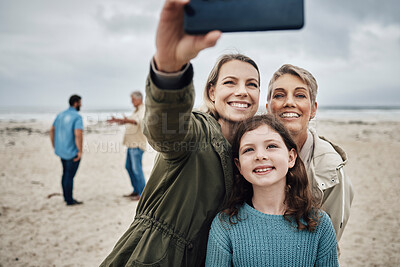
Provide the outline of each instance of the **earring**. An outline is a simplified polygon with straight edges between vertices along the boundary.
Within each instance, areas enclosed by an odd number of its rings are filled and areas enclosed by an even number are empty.
[[[310,116],[310,120],[314,118],[313,116]]]

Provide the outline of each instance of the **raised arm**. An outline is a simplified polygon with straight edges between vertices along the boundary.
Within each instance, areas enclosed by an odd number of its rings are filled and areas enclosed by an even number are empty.
[[[195,58],[200,51],[206,48],[214,46],[221,35],[221,31],[212,31],[205,35],[191,35],[185,34],[183,29],[184,11],[184,7],[190,0],[166,0],[161,13],[156,36],[156,52],[154,58],[157,70],[167,73],[172,73],[180,71],[191,59]]]
[[[105,122],[110,123],[116,123],[121,125],[124,124],[135,124],[136,126],[137,122],[137,121],[132,119],[128,119],[128,118],[124,116],[124,118],[120,119],[122,118],[117,118],[113,117]]]
[[[173,158],[181,156],[184,152],[180,148],[182,144],[186,144],[192,139],[193,135],[187,135],[194,132],[191,118],[191,113],[194,102],[194,91],[192,82],[193,74],[192,66],[188,63],[202,50],[215,45],[221,34],[219,31],[214,31],[204,35],[198,35],[194,36],[185,34],[183,28],[184,5],[190,1],[184,0],[166,0],[162,10],[158,27],[156,39],[156,51],[149,76],[146,85],[146,112],[144,120],[144,127],[143,132],[147,137],[150,145],[156,150],[163,153],[166,157]]]

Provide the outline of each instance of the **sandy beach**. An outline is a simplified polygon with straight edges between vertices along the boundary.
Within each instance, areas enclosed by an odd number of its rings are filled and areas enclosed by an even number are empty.
[[[103,122],[91,123],[85,126],[84,139],[84,154],[74,183],[74,197],[84,202],[81,206],[66,207],[61,194],[61,162],[52,149],[48,133],[51,124],[42,121],[28,120],[26,121],[0,121],[0,256],[0,266],[98,266],[111,250],[116,242],[133,220],[137,203],[121,196],[131,192],[131,186],[125,167],[125,149],[121,143],[124,127],[110,126]],[[400,266],[400,207],[399,203],[400,183],[400,168],[400,122],[380,122],[324,120],[316,122],[318,132],[344,148],[349,158],[346,172],[351,179],[355,189],[355,197],[352,207],[351,216],[340,243],[342,254],[340,260],[341,266]],[[143,161],[145,176],[148,180],[156,153],[149,148],[145,153]]]

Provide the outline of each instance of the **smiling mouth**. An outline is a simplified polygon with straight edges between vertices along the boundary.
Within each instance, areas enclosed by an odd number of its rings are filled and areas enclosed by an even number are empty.
[[[250,107],[250,104],[249,103],[239,102],[228,102],[229,105],[236,108],[246,108]]]
[[[293,112],[288,112],[280,114],[280,117],[283,118],[299,118],[300,116],[300,114]]]
[[[261,168],[257,168],[252,171],[255,173],[265,173],[270,171],[274,168],[272,167],[265,167]]]

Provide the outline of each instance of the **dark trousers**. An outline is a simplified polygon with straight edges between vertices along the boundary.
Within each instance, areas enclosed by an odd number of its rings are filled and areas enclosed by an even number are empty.
[[[63,192],[64,199],[67,204],[72,204],[74,201],[72,191],[73,193],[73,180],[79,166],[80,160],[75,162],[71,159],[69,160],[61,159],[62,164],[63,168],[63,172],[61,184],[62,184]]]

